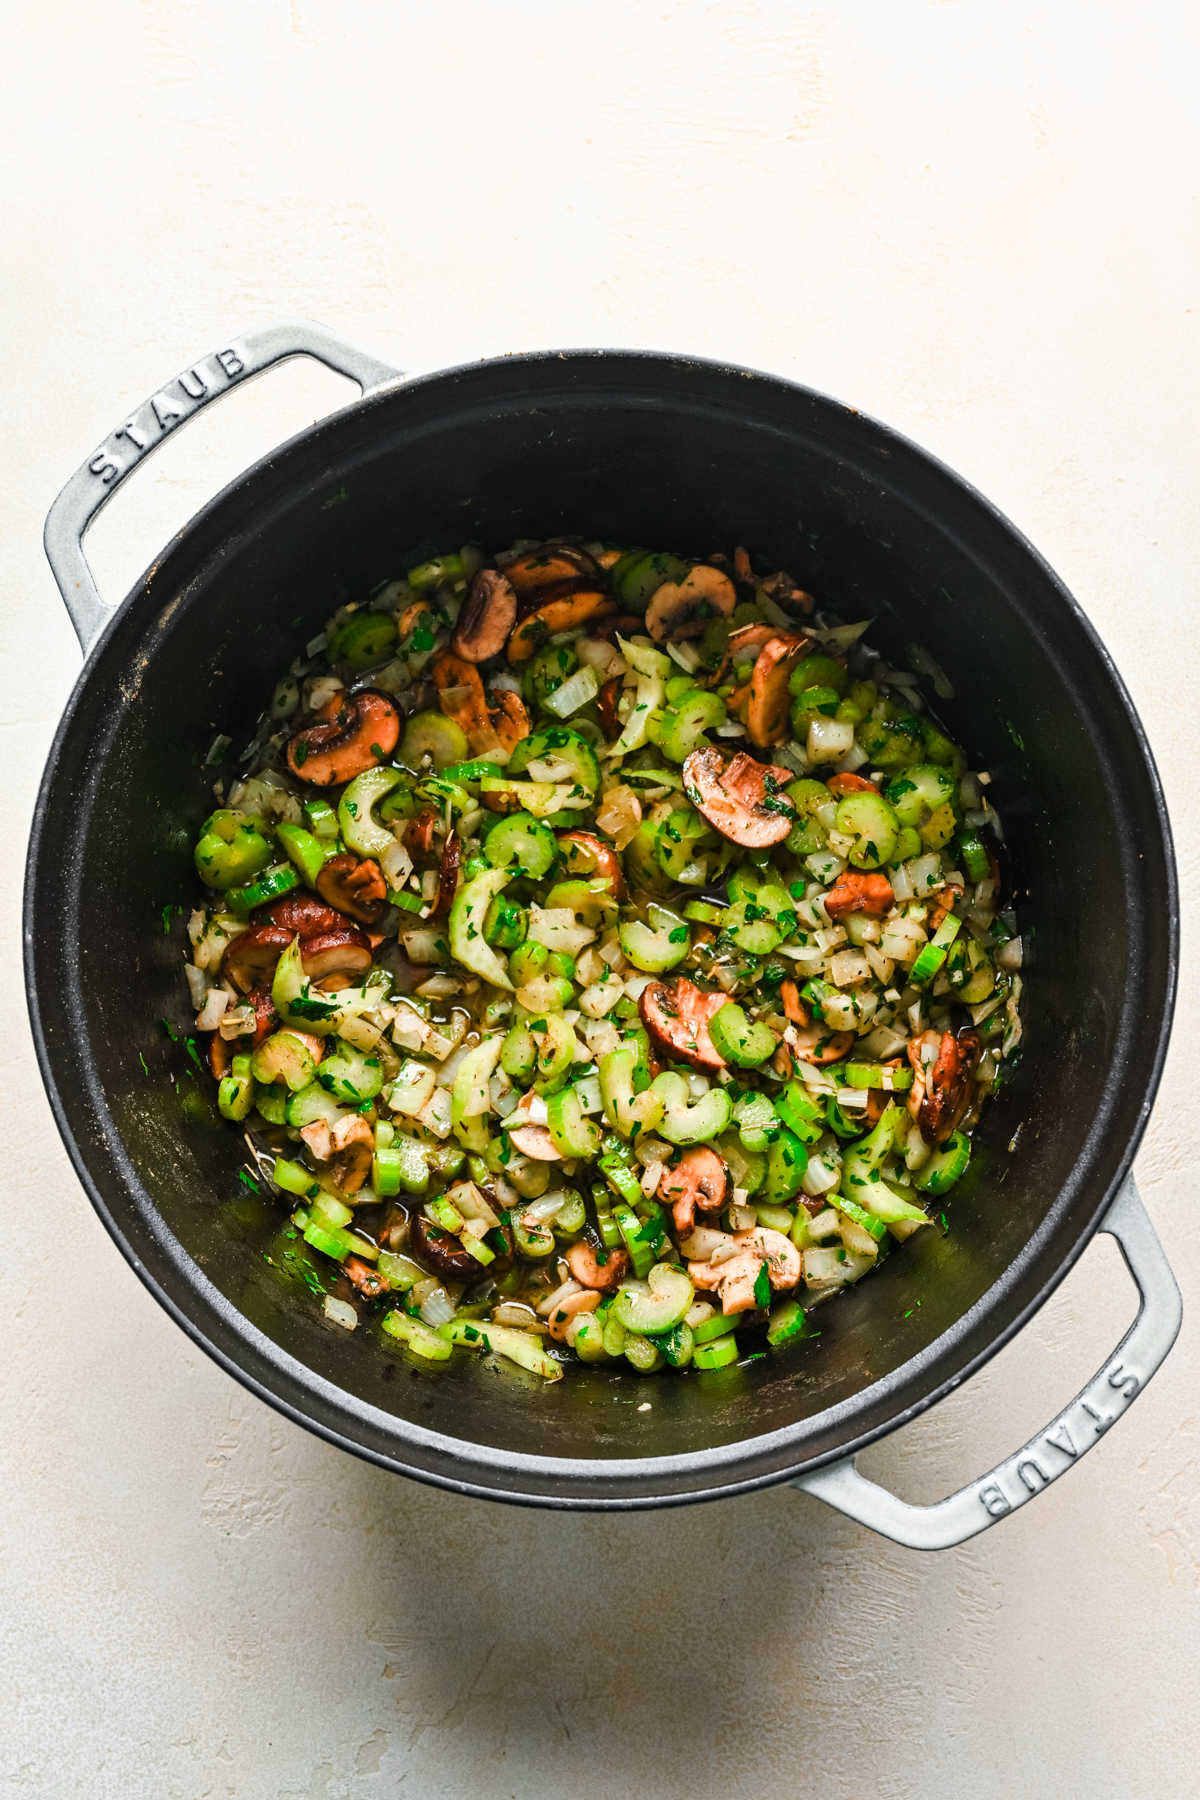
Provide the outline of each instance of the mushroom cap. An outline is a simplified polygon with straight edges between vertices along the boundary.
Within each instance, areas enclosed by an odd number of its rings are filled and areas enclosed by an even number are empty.
[[[926,1141],[942,1143],[951,1136],[970,1101],[973,1074],[982,1054],[982,1041],[974,1030],[938,1033],[929,1030],[909,1042],[907,1054],[914,1071],[914,1083],[909,1095],[908,1107]]]
[[[476,573],[457,622],[451,642],[456,656],[473,663],[483,662],[502,652],[517,615],[517,593],[509,579],[494,568],[483,568]]]
[[[599,588],[586,587],[544,600],[516,626],[508,641],[508,657],[511,663],[521,661],[531,657],[553,634],[571,629],[613,609],[608,595]],[[565,585],[575,590],[577,584],[573,582]]]
[[[795,821],[796,813],[785,793],[794,776],[790,770],[760,762],[741,751],[728,760],[717,748],[711,747],[693,751],[684,762],[684,778],[687,794],[706,821],[730,841],[749,848],[764,848],[784,840]]]
[[[562,581],[582,576],[595,577],[597,563],[589,554],[574,546],[550,543],[521,553],[505,563],[503,573],[517,593],[523,597],[534,594]]]
[[[287,744],[288,769],[299,779],[319,787],[343,784],[385,759],[395,748],[400,736],[400,713],[390,696],[368,687],[348,694],[344,691],[335,695],[318,714],[318,721],[294,734]]]
[[[667,981],[651,981],[643,990],[639,1000],[639,1013],[655,1046],[670,1058],[688,1063],[697,1068],[711,1071],[725,1067],[725,1061],[711,1039],[708,1022],[719,1009],[728,1003],[728,996],[722,991],[706,991],[683,975]]]
[[[301,959],[304,975],[313,981],[332,975],[365,975],[371,965],[372,955],[369,939],[355,927],[347,925],[335,930],[319,934],[300,943]]]
[[[347,916],[369,925],[376,923],[387,905],[387,888],[377,862],[372,859],[361,859],[349,851],[329,858],[317,876],[317,891],[329,904],[321,910],[330,916],[322,929],[331,930],[343,925]]]
[[[566,1260],[572,1276],[585,1287],[599,1293],[613,1292],[624,1278],[629,1268],[629,1256],[625,1250],[616,1248],[604,1252],[605,1259],[602,1263],[595,1247],[583,1238],[571,1245],[566,1254]]]
[[[624,879],[620,861],[614,850],[594,833],[582,829],[558,833],[557,842],[564,853],[568,875],[606,880],[612,887],[615,898],[619,900],[624,896]]]
[[[320,899],[313,895],[292,893],[283,897],[267,908],[266,915],[273,924],[304,940],[320,933],[338,929],[345,924],[345,918],[328,896]]]
[[[658,1192],[661,1198],[671,1207],[677,1235],[688,1236],[694,1228],[696,1211],[717,1212],[726,1204],[734,1183],[728,1166],[716,1151],[700,1144],[686,1151],[675,1166],[664,1172]]]
[[[792,1289],[801,1281],[803,1266],[800,1252],[785,1234],[768,1227],[760,1226],[734,1235],[735,1252],[720,1262],[697,1262],[689,1264],[689,1275],[696,1289],[719,1292],[724,1314],[752,1310],[758,1305],[754,1290],[765,1264],[772,1292]]]
[[[780,633],[771,637],[759,650],[752,673],[747,711],[747,726],[752,742],[762,748],[781,741],[787,735],[791,700],[789,681],[792,668],[808,648],[810,641],[807,637]]]
[[[664,582],[654,592],[646,609],[645,624],[652,638],[659,642],[674,641],[700,635],[713,617],[731,615],[737,602],[734,583],[725,572],[709,564],[697,564],[681,580]]]
[[[253,989],[269,984],[280,956],[292,941],[294,933],[276,924],[258,924],[250,927],[227,944],[222,958],[222,972],[239,993],[248,994]]]

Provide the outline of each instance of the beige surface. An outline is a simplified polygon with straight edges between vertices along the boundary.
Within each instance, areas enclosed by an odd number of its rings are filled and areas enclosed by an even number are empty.
[[[686,1514],[584,1520],[500,1510],[405,1485],[333,1452],[250,1400],[185,1341],[143,1292],[93,1220],[54,1136],[27,1041],[16,960],[20,852],[40,764],[78,663],[39,548],[42,513],[68,471],[162,378],[239,327],[306,313],[410,367],[547,343],[655,344],[725,355],[797,376],[895,422],[961,469],[1025,528],[1077,592],[1122,667],[1157,748],[1174,812],[1189,919],[1200,823],[1194,599],[1197,552],[1197,39],[1193,8],[1054,4],[701,5],[338,7],[319,1],[77,4],[23,10],[6,43],[6,280],[0,302],[10,453],[0,505],[8,716],[4,721],[4,1107],[0,1132],[8,1250],[0,1265],[5,1490],[0,1541],[0,1794],[134,1797],[553,1796],[807,1794],[830,1800],[946,1800],[997,1793],[1177,1800],[1195,1793],[1200,1512],[1194,1322],[1158,1381],[1078,1472],[964,1552],[926,1559],[886,1546],[797,1495],[777,1491]],[[1111,1246],[1095,1248],[1034,1326],[962,1394],[867,1460],[909,1495],[931,1497],[1016,1445],[1103,1355],[1131,1304]],[[195,427],[110,511],[95,556],[114,596],[208,490],[323,405],[336,384],[289,370]],[[1192,1048],[1200,998],[1191,962],[1168,1077],[1138,1171],[1185,1288],[1197,1289]]]

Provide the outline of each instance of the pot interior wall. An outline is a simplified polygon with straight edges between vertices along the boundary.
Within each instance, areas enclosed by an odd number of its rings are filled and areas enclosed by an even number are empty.
[[[43,1028],[65,1116],[105,1208],[164,1289],[211,1335],[216,1305],[229,1355],[239,1313],[317,1376],[392,1418],[502,1451],[590,1459],[675,1455],[793,1428],[793,1460],[834,1445],[852,1413],[869,1423],[943,1369],[948,1343],[964,1361],[1019,1312],[1085,1233],[1138,1123],[1169,981],[1168,880],[1144,760],[1097,649],[1020,540],[946,473],[852,413],[785,385],[659,359],[575,357],[486,365],[413,384],[326,423],[237,483],[171,548],[104,643],[72,707],[48,797],[35,880],[35,968]],[[784,566],[849,617],[876,617],[875,639],[901,659],[914,641],[935,654],[956,688],[941,712],[976,766],[991,770],[1033,956],[1026,987],[1027,1044],[1020,1069],[985,1115],[972,1168],[946,1208],[950,1233],[924,1232],[866,1282],[819,1313],[820,1340],[709,1378],[647,1382],[587,1367],[547,1391],[474,1365],[426,1375],[381,1350],[368,1328],[349,1336],[321,1320],[318,1301],[280,1265],[277,1204],[242,1185],[241,1138],[215,1118],[207,1080],[192,1069],[181,963],[185,913],[197,894],[189,850],[212,796],[200,764],[217,731],[243,742],[279,671],[336,605],[401,572],[416,554],[469,540],[488,546],[559,530],[703,552],[744,542],[766,564]],[[388,1419],[362,1424],[360,1439],[387,1454]],[[196,1309],[194,1266],[225,1299]],[[185,909],[164,935],[163,906]]]

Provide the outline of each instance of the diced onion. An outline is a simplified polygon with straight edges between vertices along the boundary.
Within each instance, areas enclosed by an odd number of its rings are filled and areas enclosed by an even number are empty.
[[[420,1303],[420,1316],[424,1323],[435,1329],[453,1319],[455,1309],[444,1289],[440,1285],[433,1288]]]
[[[323,1300],[323,1315],[333,1323],[347,1330],[354,1330],[358,1322],[358,1313],[351,1303],[328,1293]]]
[[[835,762],[847,756],[854,747],[854,727],[853,723],[817,716],[810,720],[806,748],[809,761],[814,763]]]

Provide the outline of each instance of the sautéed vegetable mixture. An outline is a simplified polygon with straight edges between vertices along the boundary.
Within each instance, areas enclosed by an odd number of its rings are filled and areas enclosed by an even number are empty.
[[[431,559],[334,617],[287,674],[194,853],[207,900],[191,915],[188,981],[224,1117],[241,1128],[322,1277],[326,1316],[348,1330],[377,1320],[387,1341],[428,1366],[483,1352],[556,1381],[575,1358],[639,1371],[713,1370],[804,1336],[811,1311],[926,1229],[969,1164],[973,1122],[1020,1038],[1021,944],[1002,898],[987,773],[974,774],[927,709],[912,674],[885,666],[856,625],[832,622],[785,573],[757,573],[744,549],[702,563],[656,551],[556,542],[518,545],[488,561],[473,547]],[[944,695],[946,677],[923,655],[922,670]]]

